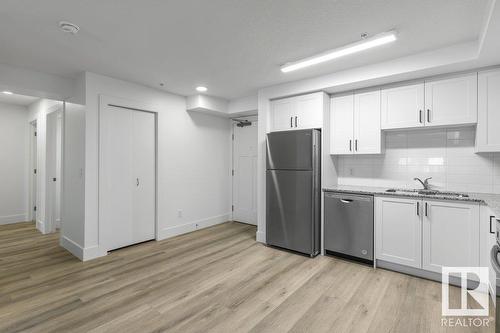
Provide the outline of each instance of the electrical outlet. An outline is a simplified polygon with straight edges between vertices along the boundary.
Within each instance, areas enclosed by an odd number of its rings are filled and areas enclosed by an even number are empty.
[[[183,211],[179,209],[177,213],[178,217],[178,218],[182,218],[183,212]]]

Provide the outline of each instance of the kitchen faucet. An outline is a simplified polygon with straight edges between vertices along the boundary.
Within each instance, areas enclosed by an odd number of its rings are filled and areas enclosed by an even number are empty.
[[[424,189],[424,190],[428,190],[431,188],[429,188],[430,186],[428,181],[433,178],[431,177],[427,178],[423,181],[419,178],[415,177],[414,180],[419,181],[422,185]]]

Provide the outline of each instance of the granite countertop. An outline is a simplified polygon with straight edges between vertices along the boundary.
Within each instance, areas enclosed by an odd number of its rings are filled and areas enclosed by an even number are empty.
[[[336,185],[328,188],[324,188],[323,191],[328,192],[333,192],[357,194],[378,195],[403,197],[416,198],[424,198],[442,200],[458,201],[483,203],[489,206],[496,216],[500,218],[500,194],[482,193],[460,192],[468,195],[468,197],[453,196],[449,196],[438,194],[436,195],[422,194],[415,192],[385,192],[389,188],[383,187],[355,186],[350,185]]]

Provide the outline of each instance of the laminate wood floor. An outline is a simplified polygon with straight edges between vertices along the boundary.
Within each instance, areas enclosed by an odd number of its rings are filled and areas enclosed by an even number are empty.
[[[255,241],[255,227],[233,222],[229,222],[160,242],[150,242],[112,252],[106,257],[83,263],[58,246],[58,234],[40,235],[32,222],[0,226],[0,332],[257,332],[493,332],[493,329],[447,328],[441,326],[441,284],[330,257],[319,257],[312,259],[267,247]],[[454,288],[452,293],[458,296],[458,289]]]

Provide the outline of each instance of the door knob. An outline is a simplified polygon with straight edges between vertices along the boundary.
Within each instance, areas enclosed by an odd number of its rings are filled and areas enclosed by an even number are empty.
[[[139,183],[139,178],[136,178],[136,182],[137,188],[139,186],[140,182]]]

